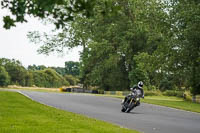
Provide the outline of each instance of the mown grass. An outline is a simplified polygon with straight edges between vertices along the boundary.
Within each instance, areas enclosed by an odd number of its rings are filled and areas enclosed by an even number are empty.
[[[141,101],[146,103],[159,105],[164,106],[170,107],[178,109],[180,109],[188,111],[196,112],[200,113],[200,104],[191,102],[189,101],[185,101],[184,99],[175,97],[159,96],[147,96],[149,97],[144,97],[146,98],[141,100]]]
[[[34,87],[36,88],[32,87],[20,87],[22,88],[18,87],[20,88],[15,87],[11,88],[7,87],[5,88],[0,88],[0,90],[14,90],[12,89],[16,90],[20,90],[33,91],[46,92],[56,92],[60,93],[59,89],[55,90],[57,89],[44,88],[40,88]]]
[[[33,101],[18,93],[14,92],[0,91],[0,133],[137,133],[139,132],[127,129],[105,122],[93,119],[80,115],[64,111],[43,105]]]

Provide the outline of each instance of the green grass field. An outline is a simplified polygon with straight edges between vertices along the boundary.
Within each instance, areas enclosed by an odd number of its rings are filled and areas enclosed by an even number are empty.
[[[57,89],[53,88],[54,89],[49,88],[45,88],[31,87],[14,87],[10,88],[9,87],[5,88],[0,88],[0,90],[14,90],[12,89],[16,90],[20,90],[33,91],[46,92],[57,92],[61,93],[57,87]]]
[[[191,102],[189,101],[185,101],[184,99],[175,97],[159,96],[148,96],[150,97],[145,97],[145,99],[142,99],[142,103],[143,102],[151,104],[154,104],[164,106],[170,107],[178,109],[180,109],[188,111],[196,112],[200,113],[200,104]]]
[[[43,105],[39,103],[33,101],[18,93],[14,92],[0,91],[0,133],[137,133],[139,132],[124,128],[105,122],[93,119],[80,115],[64,111]]]

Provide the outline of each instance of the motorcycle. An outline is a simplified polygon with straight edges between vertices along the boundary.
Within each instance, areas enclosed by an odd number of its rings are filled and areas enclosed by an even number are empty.
[[[124,98],[126,99],[122,101],[122,107],[121,111],[123,112],[127,112],[128,113],[132,110],[137,106],[139,105],[140,101],[141,91],[138,89],[134,90],[126,97],[128,98]]]

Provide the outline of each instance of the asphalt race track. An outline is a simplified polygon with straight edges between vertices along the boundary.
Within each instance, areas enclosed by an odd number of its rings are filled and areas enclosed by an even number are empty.
[[[94,118],[101,120],[107,121],[127,128],[134,129],[146,133],[200,133],[200,114],[184,111],[153,105],[143,103],[138,107],[133,110],[129,113],[123,113],[119,110],[121,110],[121,104],[120,106],[121,101],[120,99],[107,97],[98,96],[83,94],[50,93],[44,92],[20,91],[25,95],[36,101],[45,104],[64,110],[81,114]]]

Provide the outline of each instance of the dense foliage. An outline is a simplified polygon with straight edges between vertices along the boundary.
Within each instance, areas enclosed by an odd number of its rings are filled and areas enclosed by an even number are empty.
[[[65,62],[65,73],[68,75],[79,76],[80,74],[80,63],[79,62],[69,61],[67,62]]]
[[[66,68],[56,67],[51,67],[47,68],[47,67],[42,65],[36,66],[37,65],[29,66],[28,65],[28,69],[24,68],[20,62],[13,59],[13,60],[8,59],[4,58],[0,58],[0,86],[14,85],[29,86],[46,87],[50,88],[54,87],[58,87],[65,86],[74,85],[78,84],[78,79],[75,77],[71,75],[67,75],[66,73],[63,73],[64,76],[55,71],[60,69],[62,70]],[[65,78],[68,77],[70,78]]]
[[[9,79],[10,81],[9,76],[7,72],[4,67],[0,66],[0,86],[7,86],[9,83]]]
[[[34,41],[41,40],[45,37],[40,52],[46,54],[56,51],[61,52],[65,47],[72,48],[78,46],[82,46],[83,50],[81,54],[81,62],[79,66],[81,81],[86,89],[89,86],[97,86],[105,90],[125,90],[135,84],[140,80],[144,81],[148,89],[172,90],[173,89],[179,90],[186,89],[190,89],[193,94],[200,94],[200,17],[200,2],[197,0],[89,0],[61,1],[61,2],[49,0],[44,4],[41,0],[31,1],[35,5],[26,6],[27,1],[20,2],[20,0],[10,0],[14,3],[7,2],[7,0],[3,0],[2,5],[6,8],[12,7],[9,10],[16,16],[16,20],[12,20],[7,15],[4,19],[6,29],[18,22],[23,22],[26,14],[35,16],[53,22],[59,29],[60,25],[62,28],[49,37],[47,33],[43,36],[37,32],[30,33],[29,38]],[[66,69],[70,74],[74,75],[74,69],[70,70]],[[41,10],[33,7],[38,6]],[[67,19],[70,15],[72,19]]]

